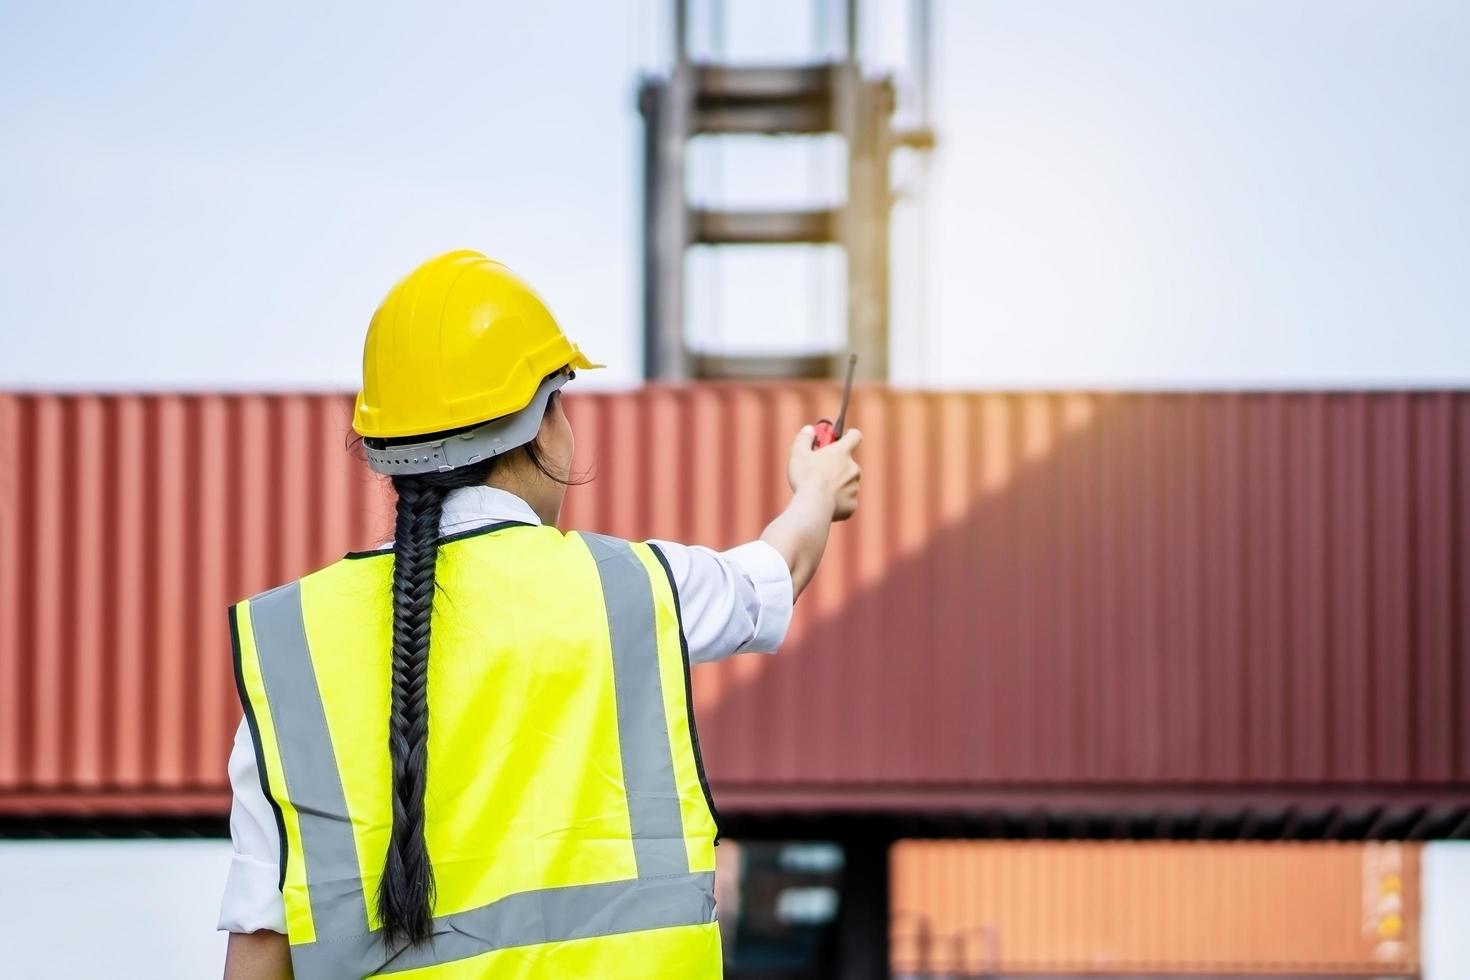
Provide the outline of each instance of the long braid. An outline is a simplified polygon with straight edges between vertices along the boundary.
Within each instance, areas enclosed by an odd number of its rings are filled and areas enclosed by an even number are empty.
[[[392,831],[378,894],[378,910],[386,943],[420,944],[431,937],[435,884],[425,836],[425,800],[428,754],[428,668],[432,611],[436,582],[439,526],[445,498],[452,489],[485,482],[493,460],[446,473],[394,478],[397,497],[392,594],[393,609],[391,707],[388,732],[392,775]]]

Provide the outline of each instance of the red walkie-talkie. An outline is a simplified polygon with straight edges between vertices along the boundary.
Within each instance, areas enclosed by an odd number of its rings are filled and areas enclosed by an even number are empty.
[[[818,449],[831,444],[842,437],[845,427],[845,418],[850,397],[857,355],[853,353],[849,357],[845,383],[835,424],[827,419],[820,419],[814,426],[813,448]]]

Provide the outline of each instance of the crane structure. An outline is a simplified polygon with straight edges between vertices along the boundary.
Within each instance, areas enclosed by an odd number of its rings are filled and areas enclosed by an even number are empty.
[[[833,377],[846,365],[848,353],[859,354],[859,377],[868,381],[888,378],[891,183],[890,158],[896,147],[932,148],[934,136],[926,126],[900,132],[894,128],[895,94],[891,76],[866,77],[858,61],[858,14],[856,0],[846,0],[846,49],[842,58],[803,65],[739,66],[692,59],[688,43],[689,0],[674,0],[674,60],[665,76],[645,78],[637,101],[644,125],[644,260],[643,275],[645,376],[652,379],[785,377]],[[691,345],[685,323],[685,253],[692,246],[773,245],[781,244],[836,244],[846,257],[846,344],[810,355],[714,354]],[[771,210],[730,210],[690,206],[686,191],[686,160],[690,139],[708,134],[814,135],[841,134],[846,146],[846,199],[836,207]]]

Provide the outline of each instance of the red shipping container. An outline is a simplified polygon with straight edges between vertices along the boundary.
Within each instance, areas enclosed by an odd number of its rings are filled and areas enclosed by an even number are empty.
[[[1437,831],[1465,834],[1470,771],[1470,393],[1150,394],[1146,395],[921,393],[868,388],[856,392],[849,420],[866,432],[862,512],[836,532],[823,570],[803,599],[783,653],[696,670],[696,700],[710,775],[726,811],[816,810],[1091,811],[1207,805],[1420,806]],[[220,813],[227,800],[223,762],[237,717],[223,613],[227,603],[388,535],[390,498],[348,449],[349,400],[337,395],[0,395],[0,723],[0,812]],[[590,484],[571,490],[565,517],[570,526],[726,546],[755,535],[784,500],[784,450],[797,426],[834,410],[835,385],[727,383],[568,398]]]

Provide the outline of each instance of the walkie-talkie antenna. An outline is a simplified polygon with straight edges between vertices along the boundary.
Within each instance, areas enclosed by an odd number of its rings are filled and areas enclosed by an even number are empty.
[[[852,386],[855,368],[859,356],[853,352],[849,357],[845,383],[838,413],[834,427],[835,436],[840,439],[845,431],[845,422]]]

